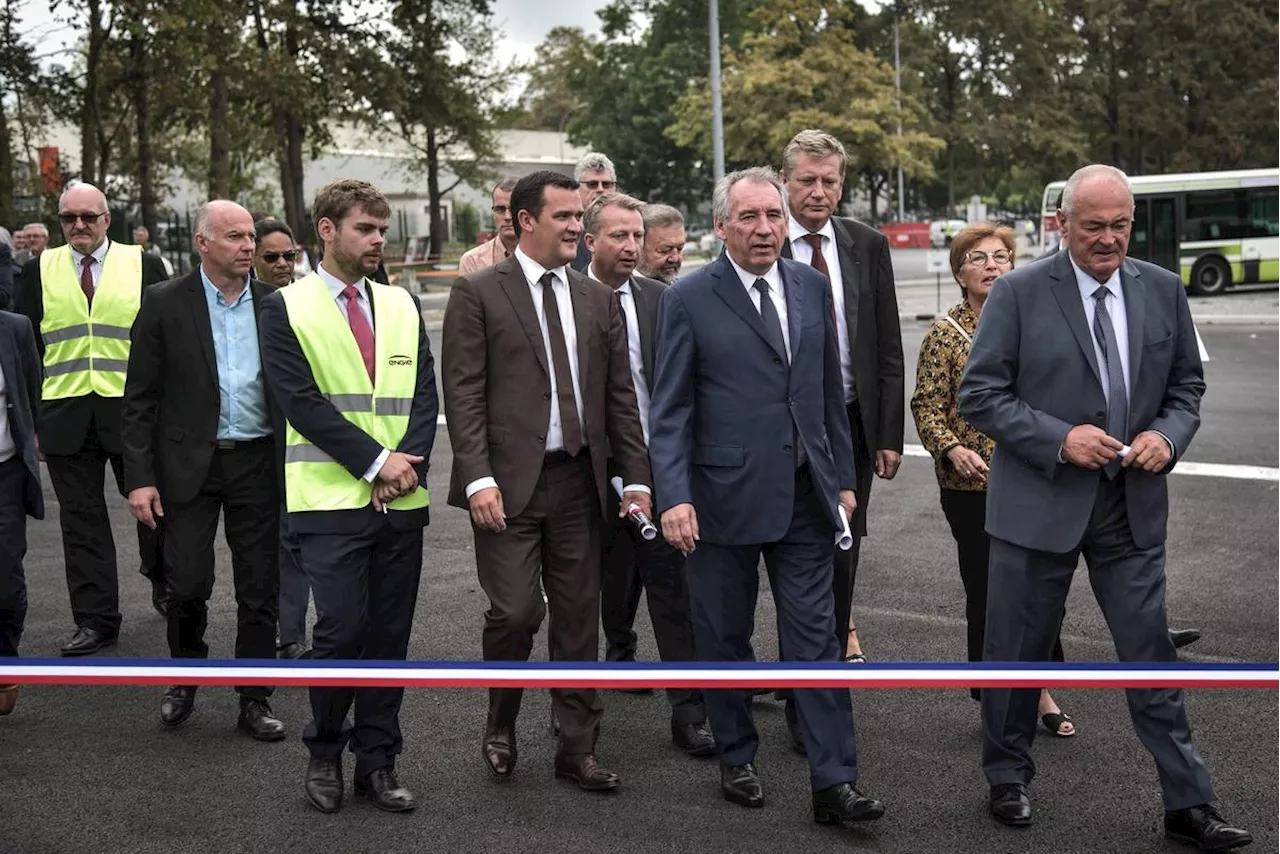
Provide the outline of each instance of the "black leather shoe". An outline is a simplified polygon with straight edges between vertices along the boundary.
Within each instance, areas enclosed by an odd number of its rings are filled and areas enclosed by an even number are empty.
[[[798,716],[795,706],[794,699],[787,699],[784,711],[784,716],[788,727],[789,739],[793,751],[802,756],[807,755],[807,750],[798,720]]]
[[[310,649],[304,644],[300,642],[292,642],[278,646],[278,659],[283,660],[297,660],[306,656]]]
[[[1169,630],[1169,636],[1171,641],[1176,650],[1193,644],[1201,638],[1201,632],[1197,629],[1184,629],[1180,630]]]
[[[876,820],[882,817],[885,810],[882,802],[864,795],[849,783],[843,783],[814,792],[812,802],[815,822],[822,824],[840,824],[844,822],[855,822]]]
[[[8,715],[12,713],[17,701],[19,686],[15,684],[0,685],[0,716]]]
[[[194,702],[197,686],[172,686],[164,696],[161,706],[161,723],[167,727],[176,727],[184,723],[191,715],[194,709]]]
[[[151,580],[152,592],[152,597],[151,599],[154,610],[162,617],[167,617],[171,606],[172,602],[166,591],[165,585],[163,581]]]
[[[490,772],[498,777],[505,778],[511,776],[516,766],[518,754],[514,729],[493,727],[486,731],[482,744],[482,756]]]
[[[332,813],[338,811],[342,805],[344,790],[341,759],[326,760],[313,758],[309,761],[305,783],[306,796],[313,807],[324,813]]]
[[[681,749],[687,754],[694,757],[708,757],[717,754],[717,748],[713,735],[705,722],[691,723],[678,723],[673,721],[671,725],[672,739],[674,745]]]
[[[722,791],[726,800],[744,807],[753,808],[764,807],[764,797],[761,783],[752,762],[737,766],[721,766]]]
[[[97,652],[116,643],[117,635],[104,633],[92,628],[78,627],[72,638],[61,649],[61,655],[66,657],[89,655]]]
[[[405,812],[413,810],[416,805],[415,798],[409,790],[398,783],[393,769],[386,767],[374,770],[363,779],[357,779],[352,787],[356,796],[368,798],[380,809],[390,812]]]
[[[993,785],[990,790],[990,812],[997,820],[1009,826],[1029,826],[1032,820],[1032,809],[1026,786],[1020,783]]]
[[[252,699],[242,701],[236,728],[258,741],[276,741],[284,739],[286,734],[283,722],[276,718],[267,702]]]
[[[1229,826],[1219,813],[1210,805],[1205,804],[1185,809],[1166,811],[1164,821],[1166,835],[1179,841],[1197,846],[1204,851],[1222,851],[1247,846],[1253,841],[1250,833],[1242,829]]]
[[[618,774],[600,767],[594,754],[580,754],[558,755],[555,760],[555,776],[572,782],[585,791],[610,791],[618,789],[622,783]]]

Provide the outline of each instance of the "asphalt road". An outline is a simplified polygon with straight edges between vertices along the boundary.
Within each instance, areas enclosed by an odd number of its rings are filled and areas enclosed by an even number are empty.
[[[1036,824],[1023,832],[998,826],[986,815],[986,787],[979,771],[979,711],[963,690],[859,690],[854,694],[862,788],[887,801],[888,815],[875,825],[837,830],[815,826],[809,818],[806,764],[787,749],[781,704],[768,700],[754,706],[763,741],[758,763],[769,799],[765,810],[745,811],[720,799],[714,762],[688,759],[669,745],[665,699],[608,692],[599,756],[625,779],[614,796],[591,796],[552,778],[546,694],[530,693],[521,718],[520,770],[505,784],[491,779],[477,755],[486,704],[481,690],[415,690],[407,693],[402,719],[407,744],[398,769],[421,803],[412,815],[388,815],[353,800],[336,816],[321,816],[306,805],[301,788],[307,755],[297,737],[309,713],[303,689],[281,689],[272,704],[291,730],[287,742],[260,745],[234,733],[235,697],[229,688],[201,688],[194,717],[174,732],[157,721],[161,691],[154,688],[24,687],[15,714],[0,720],[0,850],[2,854],[375,851],[544,852],[728,852],[835,851],[858,847],[884,852],[1154,852],[1176,849],[1160,833],[1161,806],[1155,770],[1130,728],[1123,696],[1117,690],[1060,690],[1056,696],[1080,729],[1075,739],[1037,738]],[[1274,662],[1277,657],[1277,482],[1173,476],[1167,600],[1173,622],[1205,632],[1188,659]],[[877,661],[960,660],[964,649],[963,599],[952,547],[928,460],[909,456],[895,482],[876,484],[856,606],[865,649]],[[1258,852],[1277,847],[1277,698],[1274,691],[1195,690],[1187,698],[1197,743],[1210,768],[1225,815],[1253,831]],[[1198,462],[1277,466],[1277,336],[1275,327],[1214,326],[1202,329],[1211,356],[1203,429],[1187,456]],[[442,429],[433,459],[431,483],[439,509],[426,535],[425,566],[410,657],[421,660],[478,659],[484,598],[477,585],[466,516],[443,505],[451,452]],[[23,654],[52,656],[71,630],[52,493],[50,520],[31,526],[26,562],[31,601]],[[123,501],[112,507],[122,559],[123,632],[115,655],[162,658],[166,651],[162,621],[150,609],[148,584],[133,571],[136,555]],[[1062,639],[1072,659],[1111,660],[1115,653],[1083,572],[1069,601]],[[225,547],[219,546],[219,578],[208,633],[214,656],[231,656],[235,608]],[[762,594],[756,647],[763,655],[777,648],[772,603]],[[908,323],[904,337],[910,362],[918,348],[921,329]],[[657,657],[642,609],[642,657]]]

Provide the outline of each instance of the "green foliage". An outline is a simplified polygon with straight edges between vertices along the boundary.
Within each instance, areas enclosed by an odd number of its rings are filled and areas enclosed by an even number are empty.
[[[476,206],[468,202],[458,202],[453,206],[454,222],[455,228],[454,232],[456,240],[468,246],[476,245],[481,223],[480,212]]]

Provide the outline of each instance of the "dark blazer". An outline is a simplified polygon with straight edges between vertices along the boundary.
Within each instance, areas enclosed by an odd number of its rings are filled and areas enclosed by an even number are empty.
[[[1076,278],[1067,252],[1007,273],[994,283],[982,312],[959,392],[960,411],[971,424],[996,441],[988,479],[987,531],[996,537],[1032,549],[1064,554],[1079,545],[1089,523],[1101,474],[1057,461],[1061,446],[1072,426],[1089,423],[1106,429],[1107,409],[1100,370]],[[1125,260],[1120,277],[1126,307],[1130,362],[1129,432],[1121,440],[1127,443],[1140,432],[1154,429],[1172,441],[1176,459],[1184,453],[1199,426],[1199,404],[1205,389],[1202,365],[1185,291],[1177,275],[1143,261]],[[1166,477],[1128,468],[1124,479],[1129,524],[1137,547],[1150,548],[1165,540],[1168,506]]]
[[[193,499],[204,484],[215,449],[220,410],[220,393],[210,314],[199,267],[188,274],[147,289],[132,330],[132,341],[122,414],[122,434],[125,492],[145,486],[157,487],[163,500],[183,503]],[[251,279],[250,290],[255,316],[260,318],[266,296],[276,290],[274,285]],[[267,403],[274,433],[282,437],[282,421],[269,393]]]
[[[122,398],[107,398],[91,393],[82,397],[51,400],[42,404],[37,430],[42,451],[47,454],[62,455],[76,453],[82,448],[92,421],[103,449],[112,454],[122,454],[120,427]],[[44,313],[40,258],[35,256],[23,266],[19,294],[18,310],[31,320],[41,361],[44,357],[45,347],[40,331]],[[168,279],[161,257],[143,252],[141,289]]]
[[[27,471],[24,487],[24,507],[27,515],[41,520],[45,516],[39,461],[35,438],[36,415],[39,411],[43,371],[30,322],[21,315],[0,310],[0,368],[3,372],[6,390],[8,426],[16,447],[17,455],[23,462]]]
[[[381,452],[383,446],[344,417],[320,391],[288,318],[282,290],[266,295],[258,316],[264,375],[284,417],[304,436],[358,478],[362,478]],[[419,314],[419,339],[417,355],[417,382],[405,437],[393,451],[422,456],[425,460],[416,467],[422,487],[426,489],[430,458],[436,433],[439,407],[430,341],[420,317],[421,311],[418,296],[410,294]],[[367,528],[369,514],[375,513],[371,504],[359,510],[290,512],[289,523],[296,533],[353,533]],[[429,508],[389,513],[392,526],[399,530],[410,530],[429,525]],[[372,296],[370,300],[376,335],[378,306]]]
[[[838,490],[855,488],[855,471],[830,292],[826,279],[811,268],[785,258],[778,262],[784,285],[792,360],[769,344],[760,315],[726,254],[670,286],[661,296],[655,374],[650,413],[650,452],[660,512],[680,503],[694,503],[701,539],[720,545],[745,545],[776,542],[788,532],[794,508],[795,437],[804,443],[813,481],[835,531],[839,529]]]
[[[659,305],[662,294],[668,286],[663,282],[634,274],[631,279],[631,292],[636,308],[643,371],[647,390],[652,394],[654,382],[654,364],[656,348]]]
[[[864,434],[869,451],[888,450],[903,452],[905,408],[904,361],[894,277],[887,238],[876,229],[850,218],[833,217],[832,222],[840,263],[844,297],[844,308],[851,349],[851,361]],[[784,244],[783,257],[792,258],[789,240]]]
[[[446,415],[454,456],[448,503],[469,509],[465,486],[483,477],[496,478],[507,516],[518,516],[527,505],[541,473],[551,409],[550,375],[543,339],[529,285],[514,254],[496,265],[457,279],[451,291],[443,325],[442,372]],[[625,330],[612,288],[570,270],[568,276],[576,330],[579,382],[585,414],[584,437],[589,447],[601,511],[606,512],[606,461],[610,450],[627,484],[651,485],[649,464],[631,377]]]
[[[20,273],[11,248],[7,243],[0,241],[0,310],[12,311],[15,305],[15,291]]]

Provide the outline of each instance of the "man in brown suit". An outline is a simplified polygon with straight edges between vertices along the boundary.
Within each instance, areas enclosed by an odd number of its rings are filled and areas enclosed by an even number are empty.
[[[471,511],[479,581],[490,601],[483,634],[484,660],[527,661],[546,609],[539,586],[544,587],[553,612],[548,641],[552,660],[593,661],[597,659],[601,540],[606,504],[606,461],[611,455],[624,474],[624,507],[633,503],[650,513],[649,465],[630,368],[625,327],[610,287],[570,270],[584,216],[577,181],[559,173],[541,171],[520,179],[510,199],[519,244],[511,258],[454,282],[445,316],[442,347],[442,377],[446,415],[454,456],[448,503]],[[617,789],[619,776],[598,766],[594,751],[602,709],[594,689],[552,689],[552,702],[561,730],[554,772],[590,792]],[[492,774],[505,778],[514,772],[517,756],[515,725],[523,691],[517,688],[491,688],[482,755]]]

